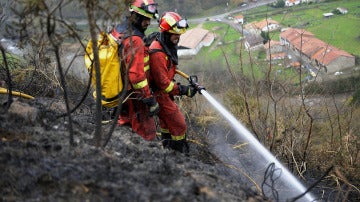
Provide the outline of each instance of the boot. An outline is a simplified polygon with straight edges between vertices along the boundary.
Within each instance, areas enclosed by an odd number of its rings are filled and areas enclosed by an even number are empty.
[[[164,148],[169,148],[170,142],[172,141],[171,139],[171,135],[170,133],[166,133],[162,132],[161,134],[161,138],[162,144]]]
[[[111,116],[113,112],[113,109],[111,108],[102,107],[102,124],[107,124],[111,122],[112,120],[112,116]]]
[[[180,153],[185,153],[185,154],[189,153],[189,146],[186,140],[187,139],[182,139],[184,140],[177,140],[179,141],[171,140],[169,147],[174,150],[177,151],[182,152]]]

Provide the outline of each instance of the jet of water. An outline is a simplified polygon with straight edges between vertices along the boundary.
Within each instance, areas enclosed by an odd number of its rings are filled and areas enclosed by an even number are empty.
[[[235,117],[218,102],[205,90],[201,88],[200,92],[213,106],[216,109],[221,113],[223,117],[229,121],[235,130],[241,137],[248,141],[250,146],[256,151],[265,159],[266,159],[268,164],[274,164],[275,167],[281,169],[281,173],[284,180],[289,184],[295,188],[299,194],[304,193],[306,190],[304,186],[296,179],[294,175],[275,158],[268,149],[263,146],[252,134],[249,130],[242,125]],[[314,197],[309,192],[304,196],[306,199],[306,201],[315,201]]]

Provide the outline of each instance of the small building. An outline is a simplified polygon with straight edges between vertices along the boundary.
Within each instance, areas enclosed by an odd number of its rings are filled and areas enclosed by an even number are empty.
[[[248,23],[244,25],[244,29],[246,29],[248,33],[256,34],[260,34],[256,27],[255,27],[254,23]]]
[[[325,13],[322,15],[326,18],[329,18],[333,16],[335,14],[331,13]]]
[[[271,57],[271,60],[277,60],[284,59],[286,55],[286,54],[283,49],[283,46],[280,41],[271,40],[264,44],[264,48],[266,52],[267,56],[267,60],[269,61]]]
[[[210,46],[214,40],[215,39],[215,35],[207,30],[198,27],[196,28],[187,30],[185,33],[180,36],[180,40],[178,46],[178,50],[177,52],[179,57],[186,56],[191,56],[195,55],[200,51],[203,46]]]
[[[338,71],[342,71],[343,68],[346,68],[355,66],[355,57],[348,53],[335,47],[331,46],[322,46],[321,49],[316,52],[311,56],[311,60],[312,60],[314,65],[316,65],[321,68],[323,68],[329,73],[337,72]]]
[[[338,7],[336,10],[340,12],[342,14],[347,14],[348,12],[348,10],[347,9],[342,7]]]
[[[315,35],[310,32],[300,29],[290,28],[280,33],[280,40],[282,44],[283,44],[295,54],[300,57],[301,56],[302,61],[317,67],[319,69],[325,69],[328,73],[332,73],[338,71],[343,70],[341,69],[355,66],[355,56],[352,55],[343,50],[341,50],[315,37]]]
[[[237,24],[243,24],[244,22],[244,16],[242,15],[238,15],[234,17],[234,23]]]
[[[263,48],[263,39],[260,35],[254,34],[246,34],[243,39],[244,39],[244,44],[247,51],[257,50],[258,49]]]
[[[280,53],[275,53],[267,54],[267,61],[269,61],[271,57],[271,62],[272,61],[281,60],[285,59],[286,55],[286,53],[282,52],[278,52]]]
[[[256,28],[261,32],[262,31],[266,32],[268,31],[272,31],[280,28],[280,24],[276,21],[271,19],[265,19],[259,22],[255,22],[253,23]]]
[[[278,53],[283,52],[283,48],[284,44],[283,46],[280,41],[273,40],[269,40],[268,42],[264,44],[264,47],[267,53],[267,54],[272,53]]]
[[[299,0],[286,0],[285,2],[285,6],[288,7],[289,7],[300,4],[302,2]]]
[[[301,66],[301,63],[298,61],[293,61],[295,62],[291,62],[289,65],[289,67],[298,68],[302,67]]]

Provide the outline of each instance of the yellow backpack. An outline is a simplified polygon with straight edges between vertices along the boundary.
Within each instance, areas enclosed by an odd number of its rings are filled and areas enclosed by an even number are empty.
[[[120,95],[123,89],[123,81],[121,75],[121,63],[119,55],[120,46],[118,41],[109,33],[101,32],[98,37],[97,41],[97,45],[99,52],[100,69],[101,81],[101,100],[102,106],[110,108],[117,107]],[[96,84],[95,70],[93,58],[92,40],[90,40],[87,45],[85,56],[85,64],[91,76],[91,82],[95,90]],[[94,91],[93,94],[94,99],[96,99],[96,91]]]

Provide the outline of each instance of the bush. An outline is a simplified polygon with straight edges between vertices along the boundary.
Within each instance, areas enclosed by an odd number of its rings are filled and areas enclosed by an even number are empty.
[[[351,103],[355,105],[360,105],[360,88],[358,89],[357,89],[353,95],[353,97]]]
[[[285,7],[285,1],[283,0],[277,0],[276,2],[271,5],[275,8],[281,8]]]
[[[360,65],[360,56],[357,56],[356,54],[355,59],[355,65]],[[360,40],[360,35],[359,38]]]

